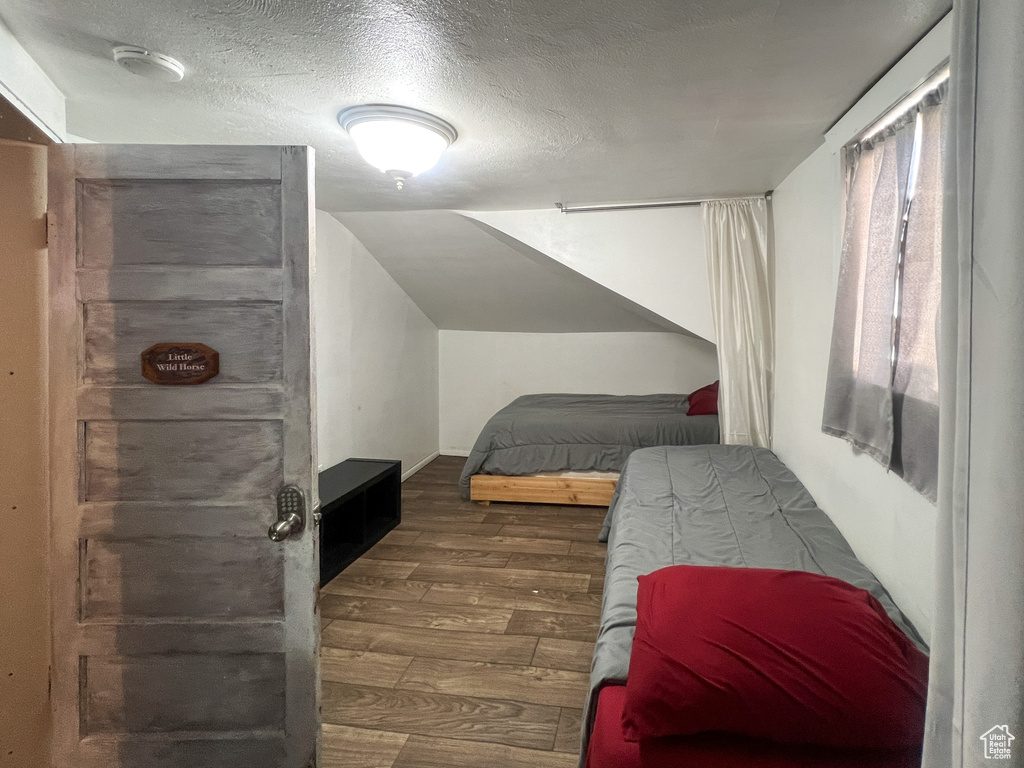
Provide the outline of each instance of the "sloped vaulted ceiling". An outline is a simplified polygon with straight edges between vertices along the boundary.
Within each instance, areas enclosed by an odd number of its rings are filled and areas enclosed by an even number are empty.
[[[473,219],[452,211],[419,211],[334,214],[374,256],[437,327],[447,330],[534,332],[671,331],[691,335],[689,331],[588,278],[509,235]]]

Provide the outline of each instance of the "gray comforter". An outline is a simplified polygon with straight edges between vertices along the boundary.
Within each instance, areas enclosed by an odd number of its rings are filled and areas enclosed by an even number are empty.
[[[664,394],[629,396],[574,394],[535,394],[521,396],[495,414],[485,425],[466,463],[460,481],[461,497],[469,499],[470,476],[480,473],[516,476],[559,471],[620,471],[630,453],[637,448],[662,445],[689,445],[719,442],[718,416],[687,416],[688,401],[686,395]]]
[[[872,573],[858,561],[844,538],[791,471],[770,450],[743,446],[711,445],[690,447],[655,447],[634,452],[626,463],[600,537],[608,543],[601,621],[594,655],[584,728],[584,755],[594,713],[597,694],[604,683],[626,681],[636,617],[637,576],[668,566],[683,564],[768,568],[806,571],[836,577],[870,592],[911,639],[927,652],[922,639]]]

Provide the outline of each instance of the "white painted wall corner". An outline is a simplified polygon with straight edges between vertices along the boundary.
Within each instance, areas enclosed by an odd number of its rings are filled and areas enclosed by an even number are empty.
[[[0,95],[7,99],[41,130],[58,143],[66,142],[66,100],[63,94],[16,39],[11,31],[0,20]]]
[[[418,462],[409,469],[403,472],[402,477],[402,482],[405,482],[409,478],[435,459],[440,455],[440,451],[434,451],[425,458]]]

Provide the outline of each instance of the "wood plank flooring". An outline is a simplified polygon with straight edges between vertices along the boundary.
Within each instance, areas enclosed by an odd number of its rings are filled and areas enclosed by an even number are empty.
[[[588,686],[590,661],[597,629],[604,569],[604,545],[596,541],[605,509],[494,503],[487,507],[460,500],[456,483],[465,460],[441,456],[403,484],[403,523],[321,590],[323,697],[323,765],[327,768],[477,768],[489,765],[529,768],[576,768],[582,709]]]

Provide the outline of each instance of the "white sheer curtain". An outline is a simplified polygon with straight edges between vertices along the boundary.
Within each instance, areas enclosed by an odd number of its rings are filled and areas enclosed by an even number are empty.
[[[771,404],[774,357],[774,325],[769,278],[767,240],[768,218],[766,201],[762,197],[708,202],[702,204],[712,309],[717,339],[720,380],[719,411],[722,443],[771,447]]]
[[[955,0],[950,130],[952,134],[946,167],[940,355],[941,410],[936,563],[936,617],[933,630],[924,768],[961,768],[965,766],[1024,766],[1024,384],[1024,154],[1019,150],[1024,129],[1024,4],[1019,0]],[[1010,754],[993,759],[984,750],[997,745],[1008,747]]]

